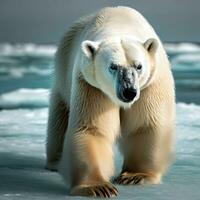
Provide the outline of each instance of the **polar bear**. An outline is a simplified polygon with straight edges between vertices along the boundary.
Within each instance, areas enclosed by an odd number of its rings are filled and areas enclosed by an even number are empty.
[[[114,179],[114,183],[126,185],[149,184],[157,184],[170,163],[173,150],[173,142],[175,115],[175,102],[174,83],[169,62],[162,44],[159,38],[152,27],[140,13],[133,9],[126,7],[107,7],[92,15],[85,17],[74,24],[66,34],[59,45],[56,56],[55,79],[51,95],[48,126],[47,149],[47,168],[51,170],[57,169],[71,189],[71,195],[106,197],[116,196],[118,192],[115,186],[109,181],[114,174],[113,153],[112,147],[116,140],[119,144],[120,150],[123,156],[123,166],[120,174]]]

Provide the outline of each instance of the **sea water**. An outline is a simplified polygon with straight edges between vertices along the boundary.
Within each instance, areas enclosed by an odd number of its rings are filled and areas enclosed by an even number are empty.
[[[0,44],[0,200],[29,199],[86,199],[82,197],[71,197],[61,178],[57,173],[49,172],[44,169],[45,161],[45,150],[46,130],[49,100],[49,88],[51,87],[54,61],[54,54],[57,46],[51,45],[21,44],[14,45],[8,44]],[[117,186],[119,193],[117,199],[152,200],[179,199],[184,200],[188,199],[195,200],[200,200],[200,45],[188,43],[173,44],[169,44],[165,44],[171,63],[176,85],[177,102],[176,106],[177,110],[176,125],[176,159],[164,177],[162,184],[149,186]],[[120,170],[122,158],[117,149],[115,149],[116,174]]]

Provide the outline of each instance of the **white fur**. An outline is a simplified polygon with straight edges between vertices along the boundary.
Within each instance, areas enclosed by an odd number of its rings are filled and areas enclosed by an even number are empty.
[[[154,176],[150,177],[150,183],[159,182],[161,176],[169,162],[168,158],[171,151],[171,136],[173,131],[174,117],[174,98],[173,79],[171,73],[167,56],[161,42],[152,27],[140,13],[133,9],[125,7],[104,8],[98,12],[75,23],[60,43],[56,56],[55,79],[52,94],[49,116],[47,146],[47,168],[54,169],[52,165],[60,160],[59,165],[59,171],[64,179],[71,187],[75,187],[74,194],[83,195],[82,186],[87,185],[90,191],[94,183],[101,185],[107,183],[110,177],[114,172],[112,154],[112,146],[121,129],[124,141],[121,142],[122,151],[126,152],[133,148],[133,153],[138,160],[137,165],[140,172],[153,172]],[[112,62],[133,71],[134,75],[134,86],[138,92],[136,97],[131,103],[125,103],[118,99],[116,92],[117,80],[116,75],[110,74],[109,67]],[[61,157],[57,151],[58,147],[62,147],[63,142],[63,151]],[[140,63],[142,66],[142,71],[137,71],[135,67]],[[134,168],[135,161],[133,156],[132,161],[129,167]],[[144,138],[140,137],[141,134],[135,134],[138,130],[143,132]],[[62,134],[66,136],[64,142],[59,139]],[[148,164],[143,165],[143,160],[150,160]],[[125,137],[133,134],[130,140]],[[65,130],[63,124],[68,126]],[[125,159],[128,155],[124,152]],[[66,115],[67,110],[70,116]],[[135,141],[133,137],[138,137]],[[145,153],[142,148],[146,149]],[[124,110],[120,108],[128,108]],[[77,190],[75,186],[79,186]]]
[[[100,41],[95,41],[97,42],[87,40],[82,42],[83,52],[86,56],[87,63],[81,69],[82,72],[86,80],[92,85],[100,89],[116,104],[124,108],[129,107],[136,101],[139,99],[140,94],[140,90],[146,83],[150,75],[151,66],[149,64],[148,57],[145,52],[145,44],[138,41],[133,37],[129,36],[119,37],[107,38]],[[143,68],[142,67],[141,73],[137,73],[137,71],[133,69],[134,71],[135,81],[134,85],[137,90],[137,95],[131,103],[125,103],[119,100],[116,95],[116,89],[117,81],[116,74],[114,77],[109,71],[109,66],[113,63],[126,67],[130,68],[129,60],[127,60],[127,57],[136,64],[142,64]],[[93,59],[90,52],[84,47],[88,45],[92,45],[96,55]],[[148,43],[152,42],[152,40],[148,40]],[[141,81],[141,76],[143,78]],[[156,51],[156,49],[153,50]]]

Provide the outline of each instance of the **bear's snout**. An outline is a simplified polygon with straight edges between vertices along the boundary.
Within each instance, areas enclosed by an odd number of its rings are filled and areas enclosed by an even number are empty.
[[[134,87],[134,82],[135,78],[132,69],[122,68],[120,68],[118,74],[118,82],[117,95],[120,100],[124,102],[128,103],[134,100],[134,99],[137,95],[137,91]]]

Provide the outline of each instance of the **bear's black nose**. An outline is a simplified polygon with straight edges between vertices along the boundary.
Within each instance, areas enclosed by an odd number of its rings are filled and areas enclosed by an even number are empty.
[[[121,91],[119,93],[119,98],[124,102],[128,102],[126,103],[133,101],[133,100],[136,96],[137,94],[137,90],[131,87],[132,88],[121,88]]]
[[[126,89],[125,89],[121,92],[124,94],[122,94],[125,99],[129,100],[133,100],[137,94],[137,91],[133,88],[128,88]]]

